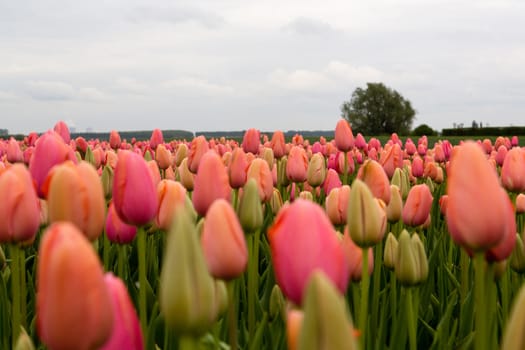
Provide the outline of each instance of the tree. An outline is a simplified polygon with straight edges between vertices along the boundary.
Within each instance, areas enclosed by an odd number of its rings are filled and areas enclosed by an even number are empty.
[[[410,131],[416,112],[412,107],[410,101],[407,100],[396,91],[387,87],[382,83],[367,83],[367,88],[365,89],[358,87],[352,94],[350,101],[345,101],[341,107],[342,117],[348,120],[354,131],[359,132],[365,135],[392,134],[393,132],[403,135],[408,135]]]
[[[426,124],[421,124],[413,130],[412,134],[416,136],[422,136],[424,135],[429,136],[433,136],[437,134],[437,132],[431,128],[431,127]]]

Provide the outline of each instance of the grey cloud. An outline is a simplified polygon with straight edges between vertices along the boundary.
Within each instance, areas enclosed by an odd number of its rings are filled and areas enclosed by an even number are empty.
[[[32,98],[39,100],[68,100],[73,99],[75,95],[75,91],[73,87],[69,84],[63,82],[53,81],[31,81],[26,84],[29,93]]]

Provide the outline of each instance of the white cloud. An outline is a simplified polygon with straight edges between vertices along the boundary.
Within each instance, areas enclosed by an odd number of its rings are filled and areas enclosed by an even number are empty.
[[[298,17],[283,27],[285,31],[297,34],[304,35],[326,35],[333,34],[337,32],[337,30],[329,24],[323,21],[312,18],[304,17]]]
[[[39,100],[69,100],[74,98],[75,94],[75,90],[70,84],[58,81],[30,81],[26,83],[29,93],[32,98]]]
[[[79,99],[93,101],[103,101],[108,100],[109,96],[101,91],[99,89],[90,87],[85,87],[87,88],[80,88],[77,95]]]
[[[2,101],[13,100],[17,98],[17,95],[8,91],[4,91],[0,90],[0,101]]]
[[[217,84],[209,82],[208,80],[194,77],[183,77],[166,81],[161,83],[161,87],[167,90],[173,90],[178,92],[182,94],[201,95],[210,96],[231,96],[235,92],[234,88],[230,86]]]
[[[356,66],[338,61],[332,61],[317,71],[311,70],[300,69],[289,71],[282,69],[278,69],[272,72],[269,77],[270,84],[284,89],[303,92],[322,92],[341,91],[341,89],[348,89],[349,86],[378,81],[383,77],[383,73],[379,70],[370,66]]]

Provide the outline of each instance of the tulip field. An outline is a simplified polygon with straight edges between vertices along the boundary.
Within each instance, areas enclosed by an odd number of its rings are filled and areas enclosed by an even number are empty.
[[[402,139],[393,133],[386,141],[354,135],[350,125],[342,118],[335,127],[334,139],[310,140],[298,135],[286,141],[282,132],[262,133],[256,129],[247,129],[242,140],[196,137],[191,140],[165,140],[161,130],[155,128],[149,140],[125,140],[114,130],[107,140],[72,138],[66,123],[60,122],[44,134],[31,133],[22,140],[0,138],[0,349],[151,349],[413,349],[525,349],[525,299],[524,278],[525,152],[516,136],[454,142],[442,139],[430,144],[427,137]]]

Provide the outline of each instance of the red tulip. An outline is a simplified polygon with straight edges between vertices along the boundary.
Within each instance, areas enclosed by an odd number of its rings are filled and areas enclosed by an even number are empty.
[[[497,175],[493,167],[489,164],[483,151],[480,146],[473,142],[465,142],[464,144],[455,148],[450,161],[447,188],[448,200],[446,218],[450,233],[455,242],[474,251],[485,251],[497,245],[504,237],[508,229],[508,208],[504,194],[499,184]]]
[[[413,226],[419,226],[424,224],[430,214],[430,210],[432,206],[433,198],[428,186],[424,184],[413,186],[410,190],[403,209],[402,214],[403,221],[406,225]]]
[[[315,203],[305,200],[297,199],[294,203],[282,208],[273,224],[268,231],[273,264],[277,281],[283,292],[292,302],[301,305],[308,278],[317,269],[322,270],[332,281],[343,294],[346,290],[349,278],[349,270],[343,248],[331,223],[321,207]]]
[[[245,271],[248,260],[248,252],[244,234],[237,216],[230,203],[223,199],[217,199],[210,207],[206,215],[201,236],[201,244],[210,274],[215,278],[226,280],[234,279],[240,275]]]
[[[120,134],[116,130],[112,130],[110,133],[109,140],[110,147],[115,150],[119,149],[121,146],[122,141],[121,140]]]
[[[114,243],[123,244],[131,243],[136,236],[137,232],[136,226],[126,224],[118,215],[116,211],[113,203],[109,204],[108,212],[106,217],[105,228],[106,234],[109,240]]]
[[[218,154],[214,151],[211,150],[202,156],[197,174],[195,178],[193,196],[192,194],[192,199],[195,209],[199,215],[204,216],[212,203],[217,199],[222,198],[228,200],[230,199],[231,187],[230,189],[227,171]]]
[[[108,340],[111,334],[114,322],[111,299],[104,281],[103,270],[98,257],[90,243],[74,225],[64,222],[52,224],[45,232],[41,240],[38,256],[36,306],[36,325],[39,337],[49,349],[75,349],[86,350],[98,348]]]
[[[110,295],[112,306],[112,310],[114,317],[114,326],[109,339],[99,350],[116,350],[120,349],[133,350],[141,350],[144,348],[143,339],[139,322],[136,311],[128,293],[126,286],[119,278],[110,273],[106,273],[104,277],[104,281]]]
[[[38,199],[32,185],[31,176],[25,166],[21,164],[16,164],[2,172],[0,169],[0,193],[2,193],[2,200],[0,200],[0,243],[24,242],[33,240],[40,225],[40,209]]]
[[[164,144],[164,140],[162,132],[160,129],[157,128],[152,131],[152,135],[151,135],[149,144],[152,149],[155,150],[156,150],[157,146],[161,144]]]
[[[260,131],[256,129],[252,128],[247,130],[244,134],[243,138],[242,147],[245,152],[250,152],[254,154],[258,154],[260,142]]]
[[[118,150],[118,161],[114,172],[113,185],[113,197],[115,208],[119,216],[124,222],[138,226],[146,224],[152,220],[155,216],[158,202],[156,188],[150,171],[144,159],[139,155],[133,152],[124,150]]]

